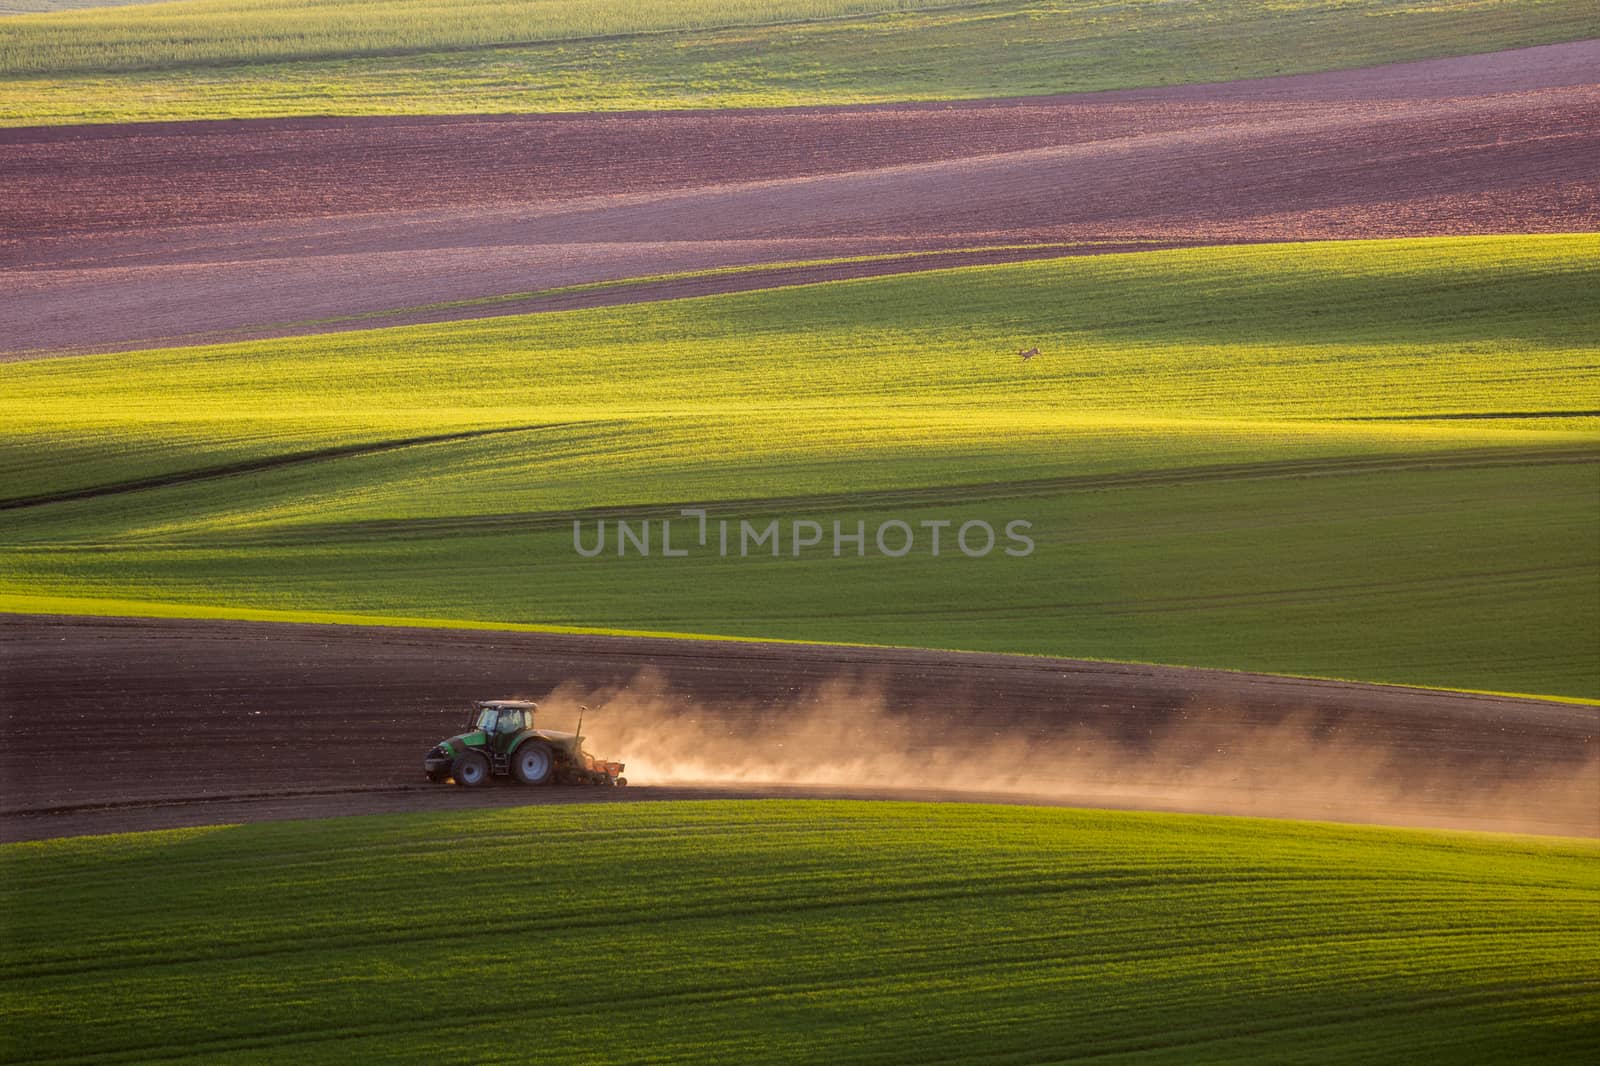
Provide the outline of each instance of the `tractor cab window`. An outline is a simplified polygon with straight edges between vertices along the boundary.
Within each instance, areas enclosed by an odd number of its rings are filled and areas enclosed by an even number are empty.
[[[484,708],[480,712],[474,725],[475,729],[494,733],[499,711],[493,708]]]
[[[519,708],[502,708],[499,713],[497,732],[503,735],[517,732],[523,729],[525,712]]]

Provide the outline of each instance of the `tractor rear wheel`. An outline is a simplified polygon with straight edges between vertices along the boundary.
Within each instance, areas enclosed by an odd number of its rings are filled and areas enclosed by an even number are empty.
[[[452,768],[452,776],[458,784],[467,787],[478,787],[487,783],[490,778],[490,767],[486,758],[478,752],[468,751],[455,759]]]
[[[545,785],[553,779],[555,771],[555,760],[553,751],[548,745],[540,741],[530,740],[517,749],[512,758],[512,767],[514,775],[519,782],[528,785]]]

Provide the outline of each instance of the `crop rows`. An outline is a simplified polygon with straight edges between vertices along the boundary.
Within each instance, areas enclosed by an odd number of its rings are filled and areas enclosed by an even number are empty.
[[[1586,0],[1494,5],[1386,0],[1265,2],[1248,0],[1192,4],[1016,0],[949,4],[908,0],[676,0],[655,3],[481,0],[452,4],[431,0],[280,4],[257,0],[190,0],[0,19],[0,125],[291,115],[430,114],[789,105],[1013,96],[1169,84],[1180,69],[1186,82],[1204,82],[1361,66],[1600,37],[1600,20]]]
[[[1446,1053],[1460,1061],[1582,1054],[1600,1005],[1600,962],[1588,925],[1599,894],[1593,845],[1172,816],[949,806],[764,802],[565,807],[206,829],[0,848],[0,892],[13,921],[0,958],[0,999],[12,1028],[4,1061],[282,1061],[370,1060],[387,1055],[525,1062],[530,1050],[576,1062],[721,1060],[736,1055],[754,1062],[1007,1061],[1121,1052],[1143,1061],[1278,1061],[1288,1033],[1314,1061]]]

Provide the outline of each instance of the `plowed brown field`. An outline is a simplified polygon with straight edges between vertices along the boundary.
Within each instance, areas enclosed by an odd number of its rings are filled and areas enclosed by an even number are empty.
[[[0,616],[0,840],[235,821],[552,802],[727,796],[851,795],[1129,806],[1562,833],[1600,833],[1600,767],[1595,709],[1522,699],[1176,668],[912,650],[334,626]],[[431,744],[462,729],[471,700],[513,695],[546,699],[543,726],[569,729],[578,698],[595,702],[584,727],[599,754],[627,759],[634,784],[625,789],[427,786],[420,759]]]
[[[1600,227],[1600,41],[1481,56],[1240,83],[1014,100],[850,108],[590,115],[290,120],[0,130],[0,284],[0,350],[11,357],[351,328],[693,294],[978,261],[1155,246],[1271,240],[1590,230]],[[711,278],[482,306],[423,309],[423,305],[707,268],[996,245],[1030,245],[1031,249]]]

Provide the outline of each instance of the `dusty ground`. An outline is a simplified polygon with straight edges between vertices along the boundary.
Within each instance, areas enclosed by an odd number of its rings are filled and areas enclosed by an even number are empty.
[[[0,616],[0,839],[11,840],[222,822],[551,802],[644,800],[698,796],[840,795],[1074,803],[1578,834],[1600,834],[1600,714],[1593,708],[1525,700],[1199,670],[976,654],[506,633],[241,623]],[[477,791],[423,784],[419,759],[429,745],[461,728],[471,699],[514,695],[545,699],[542,725],[567,728],[579,699],[592,703],[584,731],[600,754],[626,759],[634,785],[617,790],[499,786]]]
[[[1481,56],[1261,81],[1021,100],[847,108],[597,115],[289,120],[0,130],[0,284],[0,349],[10,357],[338,329],[756,287],[833,276],[829,270],[775,278],[754,275],[475,308],[416,310],[420,305],[676,271],[847,255],[1058,242],[1183,244],[1432,234],[1593,230],[1600,224],[1600,41]],[[938,260],[904,259],[874,267],[839,268],[838,276],[941,265]],[[329,317],[378,314],[383,318],[327,323]]]

